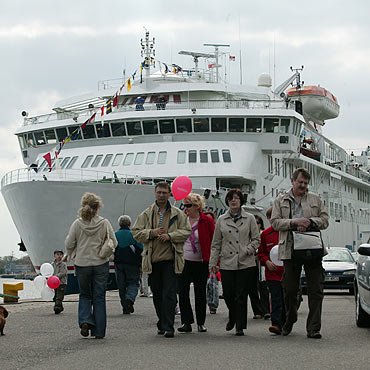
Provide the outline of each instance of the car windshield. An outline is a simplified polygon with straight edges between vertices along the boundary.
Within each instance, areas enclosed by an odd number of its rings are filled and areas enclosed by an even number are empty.
[[[354,260],[351,254],[345,250],[341,250],[329,249],[328,252],[329,253],[325,256],[324,256],[323,260],[327,262],[349,262],[353,263],[355,261]]]

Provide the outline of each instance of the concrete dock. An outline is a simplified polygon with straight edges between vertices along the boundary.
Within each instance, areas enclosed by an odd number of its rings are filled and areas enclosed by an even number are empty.
[[[67,296],[64,303],[65,311],[59,315],[54,315],[52,302],[28,301],[6,306],[9,312],[4,336],[0,338],[0,369],[5,370],[25,369],[29,370],[74,369],[149,369],[153,370],[176,369],[221,369],[225,370],[244,369],[272,370],[279,369],[367,369],[369,365],[369,357],[370,329],[360,329],[355,326],[354,313],[354,297],[349,295],[326,295],[324,301],[322,339],[318,340],[306,338],[305,323],[307,315],[307,296],[300,309],[298,323],[294,326],[292,334],[286,337],[270,335],[268,331],[269,321],[252,319],[252,313],[250,309],[248,315],[248,327],[244,337],[236,337],[233,332],[226,332],[227,310],[222,299],[216,316],[207,314],[207,333],[197,333],[195,325],[191,334],[176,334],[174,339],[158,336],[156,332],[156,319],[151,298],[137,298],[134,315],[122,315],[117,291],[107,292],[107,306],[108,318],[107,335],[105,339],[84,338],[80,335],[77,320],[78,295]],[[176,315],[176,327],[180,327],[180,317]]]

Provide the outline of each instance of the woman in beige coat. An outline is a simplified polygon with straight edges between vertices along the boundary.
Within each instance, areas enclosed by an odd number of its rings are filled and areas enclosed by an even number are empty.
[[[65,242],[67,253],[67,261],[74,257],[75,271],[80,289],[78,312],[78,319],[81,330],[81,335],[87,337],[91,329],[91,335],[97,338],[104,338],[106,329],[106,288],[109,276],[109,258],[103,258],[99,256],[102,245],[108,237],[113,241],[113,247],[117,247],[117,241],[112,226],[108,220],[98,216],[98,210],[103,207],[100,197],[92,193],[84,193],[81,199],[81,207],[78,212],[79,216],[72,224]]]
[[[247,295],[251,280],[255,280],[254,276],[256,267],[255,254],[260,242],[259,234],[256,222],[254,216],[246,212],[241,208],[244,203],[244,198],[240,189],[232,189],[226,194],[225,201],[230,208],[228,212],[218,218],[211,248],[210,267],[211,271],[215,273],[220,269],[224,299],[229,311],[229,320],[226,326],[226,330],[230,332],[236,325],[236,335],[240,336],[245,334],[243,329],[246,329],[247,321]]]

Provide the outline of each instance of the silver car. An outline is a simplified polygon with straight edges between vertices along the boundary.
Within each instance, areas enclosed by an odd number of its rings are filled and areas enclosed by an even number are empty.
[[[357,252],[359,253],[359,257],[357,261],[357,266],[354,283],[355,294],[356,310],[356,325],[359,327],[370,327],[370,244],[363,244],[359,246]]]

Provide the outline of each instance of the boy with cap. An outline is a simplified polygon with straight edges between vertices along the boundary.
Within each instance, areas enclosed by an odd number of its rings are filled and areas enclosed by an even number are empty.
[[[58,277],[60,281],[59,287],[55,289],[55,293],[54,302],[55,302],[54,309],[55,314],[61,313],[64,309],[62,304],[64,297],[65,290],[67,285],[67,267],[66,263],[62,261],[64,254],[63,250],[54,250],[54,260],[52,264],[54,268],[54,273],[53,275]]]

